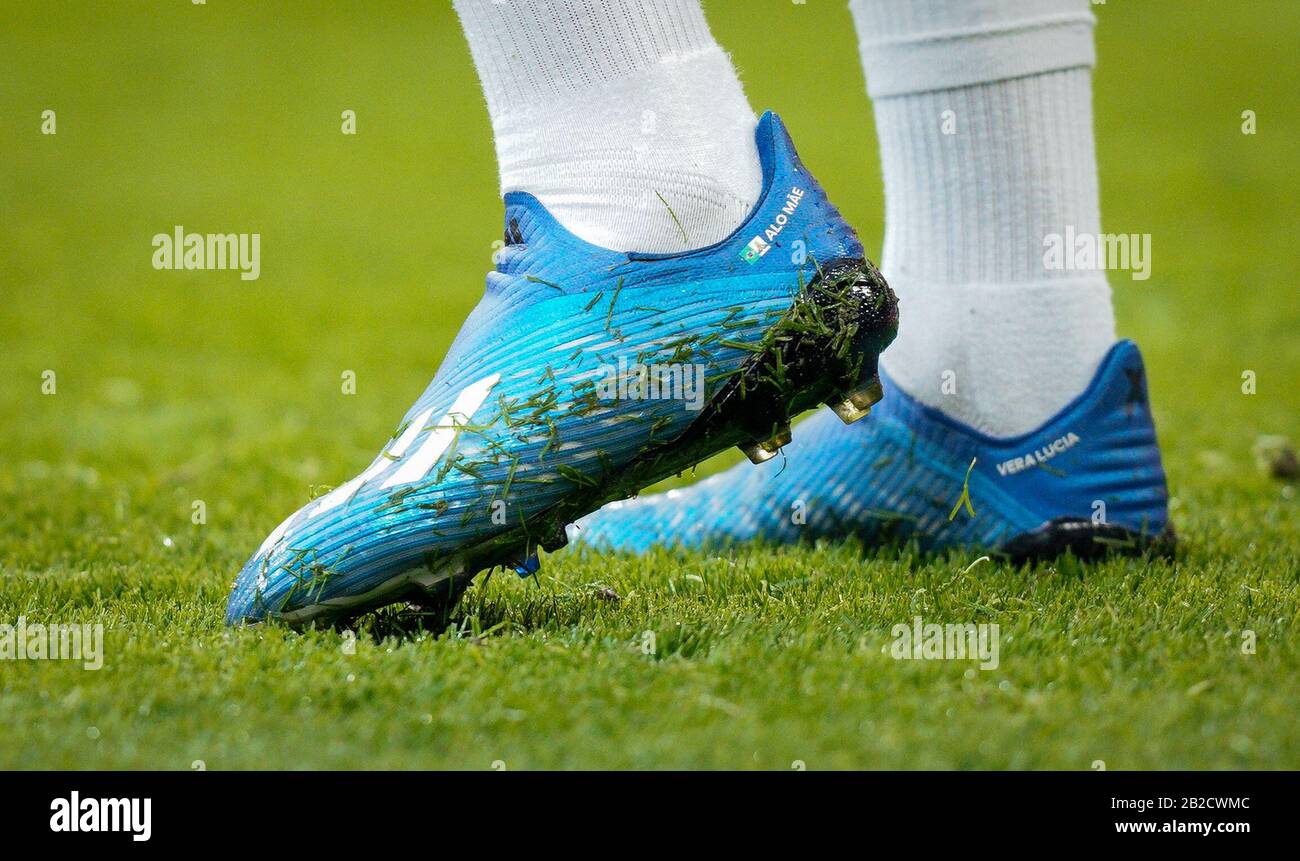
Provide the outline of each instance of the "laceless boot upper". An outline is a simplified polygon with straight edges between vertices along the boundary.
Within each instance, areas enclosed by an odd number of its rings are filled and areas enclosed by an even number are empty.
[[[512,193],[506,196],[506,242],[482,300],[470,315],[434,377],[375,460],[361,474],[290,516],[272,532],[241,570],[227,605],[228,623],[275,617],[298,623],[331,618],[416,595],[450,602],[476,572],[495,565],[528,564],[530,553],[563,544],[565,523],[732,445],[748,446],[759,456],[762,442],[812,401],[849,399],[875,378],[876,355],[892,338],[897,318],[892,294],[865,258],[859,241],[800,162],[780,121],[768,112],[757,125],[756,140],[764,171],[764,190],[750,217],[732,236],[714,245],[677,254],[624,253],[596,247],[567,232],[531,194]],[[672,388],[656,392],[626,379],[654,365],[668,367]]]
[[[1116,549],[1139,549],[1170,538],[1166,482],[1150,410],[1143,361],[1135,343],[1122,340],[1110,350],[1087,389],[1037,430],[1011,438],[991,438],[913,399],[885,379],[885,396],[866,420],[845,431],[826,410],[796,427],[798,440],[784,450],[787,459],[756,470],[735,468],[685,489],[612,504],[575,524],[571,534],[581,544],[638,551],[657,545],[715,545],[757,539],[783,543],[808,538],[858,535],[869,541],[914,539],[927,549],[974,548],[1000,551],[1014,557],[1050,555],[1068,549],[1085,556]]]

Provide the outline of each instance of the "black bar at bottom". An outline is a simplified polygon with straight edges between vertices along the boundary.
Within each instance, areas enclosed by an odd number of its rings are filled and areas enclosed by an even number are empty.
[[[1055,841],[1052,846],[1198,839],[1219,849],[1259,835],[1276,837],[1294,832],[1297,775],[1289,772],[865,773],[458,773],[9,772],[0,787],[0,817],[6,838],[34,839],[44,844],[110,845],[119,851],[158,846],[223,850],[256,846],[337,852],[349,844],[384,852],[406,843],[442,853],[463,842],[469,851],[491,852],[516,841],[530,854],[621,832],[624,851],[640,852],[659,842],[677,850],[758,840],[768,849],[785,842],[806,852],[851,835],[855,845],[869,851],[874,837],[908,837],[925,843],[998,847]]]

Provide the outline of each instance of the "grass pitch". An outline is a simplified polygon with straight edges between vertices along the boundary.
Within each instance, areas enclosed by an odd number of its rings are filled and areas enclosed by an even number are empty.
[[[1251,450],[1260,434],[1300,434],[1296,222],[1300,9],[1292,3],[1155,2],[1099,5],[1096,112],[1105,230],[1153,234],[1153,277],[1143,283],[1112,275],[1122,331],[1143,344],[1183,550],[1176,561],[1061,562],[1022,570],[961,555],[929,559],[851,544],[633,558],[556,553],[533,582],[499,574],[472,589],[444,632],[389,613],[367,618],[352,641],[337,633],[223,628],[220,618],[232,576],[266,532],[321,484],[336,485],[366,464],[427,381],[479,293],[501,227],[490,132],[467,51],[451,12],[422,3],[356,4],[27,4],[3,0],[0,222],[0,621],[103,623],[104,669],[50,661],[0,661],[0,767],[13,768],[507,767],[938,768],[1300,768],[1300,529],[1293,486],[1260,473]],[[781,111],[810,165],[874,250],[880,246],[882,201],[872,125],[847,12],[837,4],[719,3],[706,4],[720,41],[734,54],[753,105]],[[262,274],[154,271],[150,238],[177,225],[199,232],[260,232]],[[1000,666],[983,672],[968,661],[896,661],[888,655],[892,625],[925,620],[1000,624]],[[341,111],[356,111],[357,135],[341,135]],[[39,133],[44,110],[56,111],[57,135]],[[1243,111],[1255,112],[1257,133],[1242,134]],[[56,394],[42,394],[43,372],[55,371]]]

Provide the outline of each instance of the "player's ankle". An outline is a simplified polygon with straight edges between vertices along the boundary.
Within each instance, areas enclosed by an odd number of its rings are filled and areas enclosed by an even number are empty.
[[[656,0],[643,6],[632,0],[576,5],[563,16],[550,7],[528,10],[537,0],[503,6],[480,0],[460,0],[457,5],[483,83],[494,130],[503,192],[520,191],[534,195],[567,230],[590,243],[620,251],[669,252],[705,246],[725,238],[749,216],[763,183],[754,137],[756,121],[730,60],[712,37],[697,0]],[[573,50],[578,32],[588,50]]]
[[[650,67],[527,115],[505,114],[494,118],[503,192],[524,191],[535,195],[568,230],[593,244],[622,251],[664,252],[703,247],[725,238],[749,216],[763,181],[754,139],[756,119],[744,98],[729,59],[715,48]]]
[[[990,436],[1008,437],[1034,430],[1057,414],[1089,385],[1100,363],[1116,339],[1109,288],[1103,275],[1096,275],[1014,284],[914,285],[903,279],[890,279],[900,297],[900,310],[905,322],[893,346],[882,356],[882,365],[891,380],[912,397]]]

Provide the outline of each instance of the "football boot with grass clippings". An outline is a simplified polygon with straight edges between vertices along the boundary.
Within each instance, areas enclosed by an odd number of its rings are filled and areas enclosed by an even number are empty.
[[[763,192],[748,220],[727,239],[695,251],[655,254],[616,252],[580,240],[562,227],[529,193],[506,195],[506,241],[483,298],[464,324],[437,374],[372,463],[361,474],[303,507],[273,531],[242,568],[227,605],[228,624],[276,619],[295,625],[336,621],[399,600],[448,608],[478,572],[500,566],[535,572],[538,548],[556,549],[566,541],[566,525],[612,500],[623,499],[728,447],[738,446],[755,462],[770,460],[790,438],[790,419],[825,402],[846,422],[861,419],[881,394],[876,359],[897,331],[897,302],[852,231],[801,163],[781,122],[770,112],[759,121],[755,138],[764,172]]]

